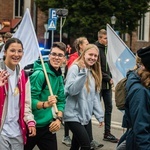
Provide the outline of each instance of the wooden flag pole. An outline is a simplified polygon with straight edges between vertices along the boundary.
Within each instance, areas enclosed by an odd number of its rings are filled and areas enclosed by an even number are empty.
[[[42,65],[45,76],[48,87],[51,95],[53,95],[53,92],[51,87],[50,82],[48,78],[48,77],[44,63],[43,58],[41,52],[40,54],[40,58]],[[58,110],[56,104],[53,104],[53,107],[56,114],[58,113]]]

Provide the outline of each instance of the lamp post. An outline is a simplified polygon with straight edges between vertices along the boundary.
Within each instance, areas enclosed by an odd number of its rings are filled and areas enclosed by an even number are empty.
[[[114,14],[113,15],[111,18],[111,23],[114,30],[114,27],[116,23],[117,18],[116,18]]]
[[[65,18],[66,19],[67,14],[68,16],[68,9],[57,9],[56,13],[60,19],[60,42],[62,42],[62,30],[63,24],[62,19]]]

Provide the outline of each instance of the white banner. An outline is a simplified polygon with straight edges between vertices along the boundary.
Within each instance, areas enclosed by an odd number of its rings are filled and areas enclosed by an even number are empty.
[[[111,27],[108,23],[107,25],[107,32],[108,44],[107,57],[107,61],[111,72],[113,77],[114,85],[116,85],[121,79],[125,77],[128,70],[133,69],[136,63],[135,59],[135,55],[132,52],[122,40]]]
[[[13,36],[14,37],[15,37],[21,40],[23,44],[24,50],[24,55],[20,63],[21,63],[21,67],[24,68],[26,65],[34,63],[34,61],[38,59],[40,52],[40,51],[37,39],[31,18],[29,9],[27,8],[22,20],[17,30]]]

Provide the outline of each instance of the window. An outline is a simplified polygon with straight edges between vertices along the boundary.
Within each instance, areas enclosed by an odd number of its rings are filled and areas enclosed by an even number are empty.
[[[149,12],[144,15],[143,16],[141,19],[142,20],[139,20],[138,24],[139,22],[138,31],[138,40],[145,41],[149,42],[147,41],[149,41],[149,37],[150,23],[150,13]]]
[[[14,10],[15,16],[22,16],[23,14],[23,10],[24,0],[15,0],[14,3]]]

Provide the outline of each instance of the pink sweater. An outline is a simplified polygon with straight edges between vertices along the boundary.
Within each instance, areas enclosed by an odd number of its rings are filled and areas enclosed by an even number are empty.
[[[32,110],[30,109],[32,108],[25,108],[25,105],[26,101],[29,101],[26,103],[30,104],[29,100],[27,100],[26,99],[26,85],[28,81],[28,79],[25,74],[23,70],[22,70],[19,78],[18,85],[19,90],[20,94],[20,107],[19,122],[21,129],[24,142],[25,145],[26,141],[26,136],[27,132],[26,125],[30,124],[30,122],[34,122],[35,125],[35,122],[32,114],[30,113],[33,111],[29,111],[27,110]],[[8,84],[7,84],[4,86],[0,87],[0,132],[1,132],[5,119],[7,111],[7,102],[6,104],[7,100],[6,97],[8,90]],[[25,109],[26,109],[26,115],[28,111],[28,118],[27,115],[25,117]],[[30,100],[31,102],[31,99]]]

